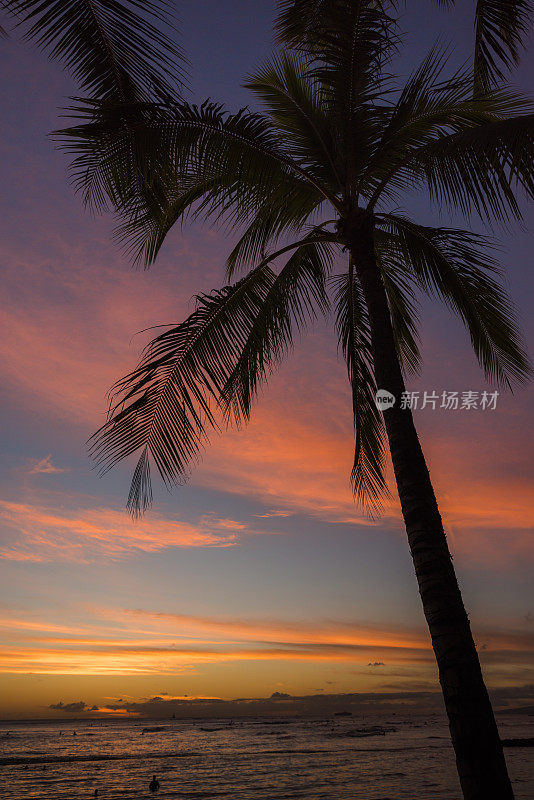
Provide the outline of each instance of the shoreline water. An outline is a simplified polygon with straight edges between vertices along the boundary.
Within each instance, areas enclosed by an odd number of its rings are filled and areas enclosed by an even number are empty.
[[[147,796],[148,781],[156,773],[162,785],[158,796],[180,800],[229,797],[233,800],[277,800],[297,798],[308,800],[393,800],[460,800],[453,753],[443,717],[367,716],[344,717],[242,718],[233,724],[222,718],[187,720],[181,719],[77,720],[0,725],[0,798],[24,800],[79,800],[93,796],[97,788],[99,798],[139,798]],[[517,800],[528,800],[534,796],[534,749],[518,747],[509,749],[506,754]],[[510,714],[500,718],[501,735],[507,739],[531,738],[534,718]]]

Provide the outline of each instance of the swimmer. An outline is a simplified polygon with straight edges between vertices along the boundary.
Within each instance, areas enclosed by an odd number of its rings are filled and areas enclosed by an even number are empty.
[[[153,777],[149,785],[149,788],[151,792],[155,792],[159,790],[160,786],[160,782],[157,779],[156,775],[153,775]]]

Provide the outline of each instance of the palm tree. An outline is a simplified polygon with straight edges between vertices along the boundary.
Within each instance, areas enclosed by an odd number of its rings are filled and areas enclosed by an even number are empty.
[[[399,405],[406,374],[418,370],[417,303],[420,291],[441,299],[464,321],[478,359],[489,380],[508,387],[526,380],[529,370],[510,302],[501,286],[490,240],[466,230],[425,226],[395,211],[400,196],[416,187],[450,210],[501,222],[520,217],[518,191],[534,194],[534,111],[518,94],[492,86],[516,58],[529,4],[479,1],[474,67],[445,78],[446,57],[435,47],[403,87],[397,88],[387,70],[398,42],[394,3],[383,0],[290,0],[280,3],[277,32],[286,49],[251,76],[246,84],[265,109],[261,114],[244,109],[233,115],[209,100],[199,107],[176,98],[167,77],[159,71],[157,45],[139,74],[134,73],[143,49],[107,63],[107,82],[92,77],[89,55],[79,75],[90,95],[70,108],[79,123],[61,132],[65,146],[74,153],[73,176],[86,201],[102,207],[108,201],[122,219],[117,234],[138,260],[151,264],[172,227],[189,216],[225,222],[242,235],[227,260],[228,280],[241,271],[239,280],[198,299],[195,311],[183,322],[154,338],[136,369],[117,383],[108,421],[93,438],[93,450],[104,471],[137,451],[139,455],[127,504],[136,516],[151,504],[151,464],[169,486],[181,482],[218,419],[247,421],[258,389],[289,351],[295,333],[331,307],[352,390],[356,451],[351,476],[356,498],[373,514],[387,490],[383,464],[389,448],[419,589],[435,652],[464,798],[513,798],[499,737],[427,468],[409,407]],[[54,6],[54,17],[41,16],[30,31],[74,70],[99,26],[79,43],[69,35],[78,29],[73,16],[65,27],[70,33],[58,39],[56,3],[10,2],[23,10]],[[381,414],[374,403],[377,389],[388,390],[398,402]],[[100,0],[98,8],[117,7],[113,0]],[[124,38],[137,35],[139,18]],[[112,28],[122,48],[121,26]],[[96,2],[62,4],[95,7]]]

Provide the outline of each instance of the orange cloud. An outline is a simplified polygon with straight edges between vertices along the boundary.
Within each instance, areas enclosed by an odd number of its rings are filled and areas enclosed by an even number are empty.
[[[109,619],[141,620],[146,626],[150,625],[157,630],[166,630],[169,634],[178,632],[188,634],[208,634],[233,641],[250,641],[305,645],[366,646],[403,647],[416,649],[429,647],[428,635],[421,631],[396,629],[394,633],[376,626],[365,626],[355,623],[329,621],[328,623],[314,622],[296,622],[280,620],[270,620],[266,621],[205,617],[164,612],[153,612],[140,609],[126,609],[122,611],[102,609],[101,613]]]
[[[198,525],[165,518],[152,514],[137,522],[133,522],[125,512],[107,508],[53,509],[26,504],[0,501],[0,520],[14,532],[14,537],[0,546],[0,557],[5,559],[37,561],[70,560],[86,563],[98,557],[116,558],[135,551],[153,552],[171,547],[226,547],[234,545],[245,528],[244,523],[227,520],[220,520],[210,515],[204,516]]]
[[[433,668],[434,660],[428,635],[421,629],[389,629],[333,620],[316,624],[289,620],[251,620],[235,618],[215,618],[139,610],[96,609],[96,616],[82,635],[77,627],[44,625],[34,620],[27,620],[25,630],[3,632],[4,645],[0,655],[0,672],[16,673],[108,675],[117,674],[153,674],[170,675],[182,671],[194,670],[201,665],[235,662],[307,662],[339,664],[361,669],[379,661],[389,670],[396,666]],[[518,670],[528,670],[534,651],[534,636],[523,631],[509,632],[496,629],[479,629],[478,636],[482,661],[505,681]],[[143,625],[140,637],[139,620]]]
[[[349,477],[353,455],[352,433],[348,424],[346,437],[338,430],[330,430],[326,424],[315,423],[299,415],[299,408],[292,410],[278,405],[275,398],[267,405],[262,403],[249,426],[242,430],[230,430],[215,439],[193,479],[195,483],[222,491],[230,491],[255,497],[264,503],[284,506],[275,516],[294,512],[309,513],[324,520],[367,525],[372,524],[354,503],[349,485]],[[396,515],[393,506],[384,510],[388,518]]]
[[[195,482],[205,486],[256,497],[264,503],[281,505],[286,513],[309,513],[326,521],[378,526],[392,525],[402,531],[402,522],[399,505],[392,486],[393,499],[386,502],[381,519],[375,522],[368,520],[354,503],[348,481],[352,456],[352,431],[344,414],[346,425],[321,418],[320,409],[328,406],[328,401],[321,396],[314,413],[301,414],[298,406],[293,410],[276,402],[281,398],[276,397],[268,403],[261,403],[250,425],[244,430],[231,430],[215,440],[194,478]],[[431,440],[432,468],[440,506],[453,550],[475,560],[501,565],[505,562],[534,556],[531,503],[532,485],[526,478],[481,474],[480,455],[461,441],[446,442]],[[333,414],[337,414],[340,404],[334,404]]]
[[[241,649],[222,651],[211,649],[159,647],[132,648],[125,646],[108,645],[90,649],[79,645],[75,651],[63,649],[4,648],[0,658],[0,672],[18,674],[127,675],[142,674],[175,675],[204,664],[259,661],[324,662],[354,664],[358,657],[365,659],[376,652],[376,648],[349,648],[343,649],[332,647]],[[432,653],[391,648],[381,650],[380,655],[395,663],[432,663]]]

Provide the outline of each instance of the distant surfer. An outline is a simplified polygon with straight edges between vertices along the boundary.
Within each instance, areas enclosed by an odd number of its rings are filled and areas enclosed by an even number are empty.
[[[149,785],[149,789],[151,792],[155,792],[159,790],[160,786],[160,783],[157,778],[154,774],[153,777]]]

